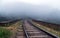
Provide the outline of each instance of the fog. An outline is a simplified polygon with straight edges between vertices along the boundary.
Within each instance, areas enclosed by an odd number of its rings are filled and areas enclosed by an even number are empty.
[[[29,17],[36,20],[39,20],[39,21],[45,21],[45,22],[56,23],[56,24],[60,24],[60,7],[59,6],[60,6],[59,2],[58,3],[55,3],[57,1],[55,0],[55,2],[53,0],[51,4],[51,0],[49,4],[48,2],[46,3],[46,0],[45,3],[40,3],[39,5],[38,3],[34,3],[32,2],[32,3],[27,3],[27,2],[17,2],[15,1],[15,2],[7,2],[7,3],[3,1],[1,1],[1,3],[0,3],[0,16],[7,17],[7,18],[13,18],[13,17],[17,19],[24,18],[24,17]],[[59,0],[57,0],[58,2]],[[48,3],[48,4],[47,4]]]

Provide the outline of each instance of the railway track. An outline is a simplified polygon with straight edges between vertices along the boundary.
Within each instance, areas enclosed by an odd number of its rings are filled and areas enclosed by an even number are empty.
[[[26,38],[57,38],[53,36],[48,34],[47,33],[43,31],[38,29],[38,28],[35,27],[26,20],[25,20],[23,24],[23,28],[25,32]]]
[[[38,29],[38,28],[35,27],[26,20],[24,20],[22,26],[21,25],[18,29],[20,30],[17,30],[16,37],[14,38],[57,38],[53,36],[48,34],[47,33],[43,31]],[[22,31],[21,32],[21,30],[22,30]]]

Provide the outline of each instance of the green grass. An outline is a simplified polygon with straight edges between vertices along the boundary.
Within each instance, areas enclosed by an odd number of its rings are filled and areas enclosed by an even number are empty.
[[[0,29],[0,38],[9,38],[11,35],[11,31],[3,28],[1,26]]]

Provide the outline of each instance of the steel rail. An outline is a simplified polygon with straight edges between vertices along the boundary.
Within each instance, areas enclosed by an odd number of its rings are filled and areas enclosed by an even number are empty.
[[[26,37],[27,38],[29,38],[28,32],[26,31],[26,27],[24,25],[24,20],[22,25],[24,33]]]
[[[37,27],[32,23],[30,22],[32,21],[28,21],[31,25],[35,27],[39,30],[43,31],[44,32],[50,36],[52,36],[54,38],[58,38],[58,37],[51,34]]]

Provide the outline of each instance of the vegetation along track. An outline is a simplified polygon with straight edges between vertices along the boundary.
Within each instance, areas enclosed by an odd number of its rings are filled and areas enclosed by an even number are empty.
[[[25,38],[25,35],[23,30],[22,25],[19,25],[18,29],[17,27],[17,31],[15,37],[16,38]]]

